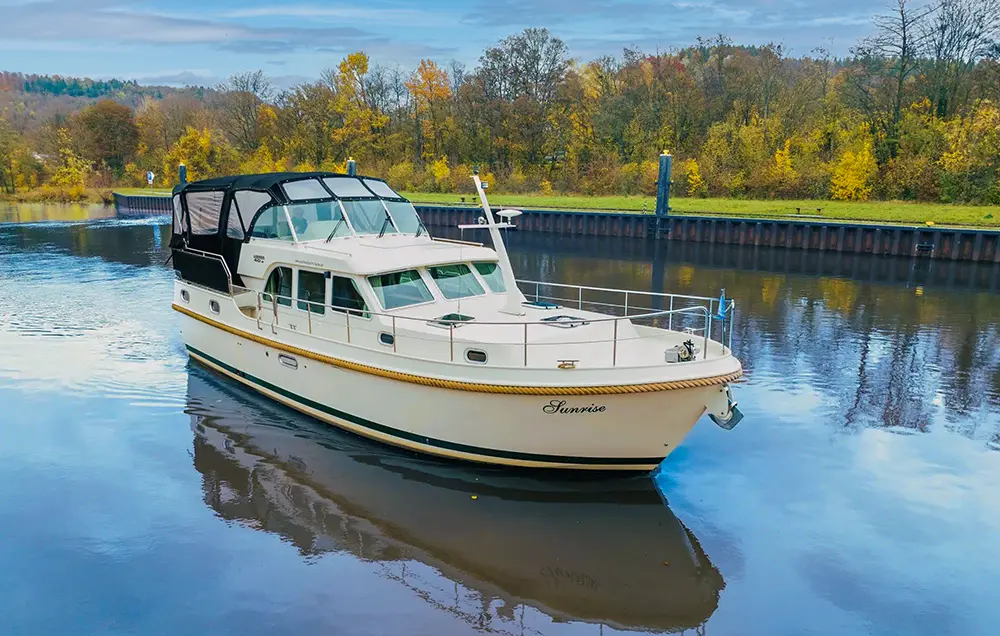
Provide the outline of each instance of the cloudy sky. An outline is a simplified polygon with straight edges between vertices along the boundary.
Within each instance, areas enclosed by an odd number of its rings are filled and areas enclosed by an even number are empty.
[[[456,59],[472,67],[484,47],[527,26],[543,26],[567,42],[573,56],[586,59],[634,45],[649,52],[669,50],[692,43],[696,37],[725,33],[738,43],[782,42],[794,56],[804,54],[821,45],[840,55],[869,30],[870,16],[878,5],[864,0],[821,2],[806,0],[445,0],[400,1],[396,0],[290,0],[0,0],[0,70],[96,77],[130,77],[146,83],[212,84],[234,72],[261,68],[284,84],[316,77],[321,69],[334,66],[345,53],[366,50],[379,63],[412,66],[423,56],[442,62]]]

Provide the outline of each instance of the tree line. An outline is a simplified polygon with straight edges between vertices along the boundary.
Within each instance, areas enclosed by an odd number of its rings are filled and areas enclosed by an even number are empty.
[[[40,122],[3,112],[0,122],[0,187],[7,191],[39,187],[76,189],[144,184],[147,169],[157,173],[157,185],[173,184],[180,162],[194,180],[223,174],[293,170],[342,170],[349,156],[358,161],[364,173],[380,175],[403,190],[468,191],[472,167],[478,164],[502,192],[633,194],[655,192],[656,156],[665,149],[675,156],[674,182],[678,195],[776,198],[889,199],[1000,204],[1000,0],[944,0],[931,5],[895,0],[890,11],[873,19],[873,34],[857,43],[846,58],[837,58],[821,47],[794,57],[780,43],[739,47],[723,34],[670,53],[648,54],[632,49],[586,62],[570,58],[566,44],[544,29],[526,29],[485,50],[474,68],[423,60],[412,70],[374,64],[364,52],[352,53],[316,80],[279,91],[261,70],[237,74],[216,89],[145,95],[134,105],[106,98],[71,114],[57,113]]]

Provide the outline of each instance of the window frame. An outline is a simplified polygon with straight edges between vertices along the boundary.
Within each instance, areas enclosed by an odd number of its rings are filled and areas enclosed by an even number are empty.
[[[480,297],[486,295],[488,285],[484,285],[479,279],[474,267],[465,262],[458,262],[456,263],[448,263],[440,265],[428,266],[424,268],[428,276],[434,284],[440,294],[442,299],[448,301],[459,301],[463,299]],[[444,267],[451,267],[453,266],[464,266],[472,276],[473,279],[480,288],[480,293],[462,296],[458,296],[453,298],[447,296],[438,284],[438,279],[434,277],[432,270]]]
[[[297,268],[296,272],[295,281],[294,297],[296,302],[295,307],[301,311],[307,311],[312,314],[317,315],[325,315],[325,310],[330,291],[326,272],[319,272],[307,269]],[[321,302],[302,297],[301,293],[302,289],[302,284],[301,282],[303,274],[314,275],[320,277],[323,282],[323,298]]]
[[[263,302],[272,303],[276,303],[281,306],[291,308],[293,305],[293,300],[295,292],[295,268],[282,264],[275,264],[270,269],[264,278],[264,288],[261,293]],[[289,299],[287,302],[282,300],[280,292],[275,291],[271,292],[267,291],[268,284],[275,272],[282,269],[287,270],[291,278]]]
[[[439,300],[434,291],[436,284],[428,284],[424,268],[420,267],[409,268],[378,273],[365,276],[365,279],[372,291],[376,301],[383,312],[388,312],[413,307],[422,306],[434,303]],[[416,271],[420,280],[423,284],[425,288],[431,296],[430,300],[400,306],[392,308],[385,307],[383,300],[375,290],[375,286],[371,284],[371,278],[406,272]]]
[[[372,310],[368,307],[369,303],[368,300],[364,295],[357,279],[351,276],[341,275],[330,272],[329,301],[329,306],[332,311],[368,320],[372,319]],[[350,281],[354,290],[364,306],[360,309],[357,309],[334,305],[334,297],[333,288],[334,280],[339,279]]]

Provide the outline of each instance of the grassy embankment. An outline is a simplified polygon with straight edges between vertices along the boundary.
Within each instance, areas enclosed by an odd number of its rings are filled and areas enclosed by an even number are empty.
[[[922,225],[929,221],[937,225],[972,226],[994,228],[1000,227],[1000,206],[981,206],[884,201],[852,202],[820,200],[751,200],[716,198],[678,198],[671,198],[671,207],[674,214],[694,214],[731,216],[757,218],[772,218]],[[490,194],[489,199],[494,205],[530,208],[605,211],[621,211],[652,214],[655,207],[655,196],[603,196],[508,194]],[[465,194],[404,192],[412,202],[449,205],[460,205],[463,197],[466,204],[478,203],[475,195]],[[114,191],[124,194],[147,195],[170,195],[170,189],[120,188]]]
[[[819,200],[751,200],[716,198],[672,198],[670,202],[673,214],[695,214],[763,218],[782,218],[812,220],[913,224],[922,225],[929,221],[937,225],[953,225],[1000,228],[1000,206],[982,206],[918,203],[891,201],[852,202]],[[490,201],[494,206],[605,211],[624,211],[653,214],[656,198],[645,196],[510,195],[489,194]],[[475,201],[475,195],[465,195],[434,193],[403,193],[415,203],[459,204],[463,195],[467,203]]]

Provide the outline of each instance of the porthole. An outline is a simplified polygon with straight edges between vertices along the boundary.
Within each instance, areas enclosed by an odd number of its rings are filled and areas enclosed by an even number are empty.
[[[283,365],[293,370],[298,368],[298,364],[297,360],[293,357],[285,354],[279,354],[279,362]]]
[[[217,300],[210,300],[210,308],[213,313],[218,314],[220,313],[220,306]]]
[[[394,346],[394,336],[387,332],[379,332],[379,340],[381,344],[388,346]]]
[[[182,289],[180,293],[181,298],[184,302],[188,302],[190,301],[190,297],[189,293],[186,289]]]
[[[486,364],[487,360],[487,356],[486,352],[478,349],[467,349],[465,352],[465,357],[468,362],[479,364]]]

